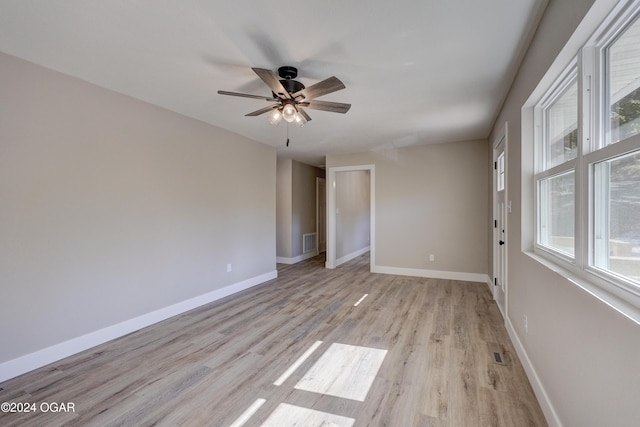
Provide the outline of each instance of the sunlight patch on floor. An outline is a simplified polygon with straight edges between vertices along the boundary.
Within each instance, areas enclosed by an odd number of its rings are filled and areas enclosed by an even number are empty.
[[[387,354],[387,350],[333,343],[318,359],[298,382],[294,388],[299,390],[363,402],[366,397]],[[291,426],[318,427],[350,427],[355,423],[354,419],[342,416],[293,405],[281,402],[261,426],[264,427],[274,426],[279,427]],[[322,345],[322,341],[316,341],[273,383],[279,387]],[[267,400],[258,399],[233,423],[231,427],[242,427],[260,408]]]
[[[233,424],[229,427],[242,427],[258,410],[266,401],[265,399],[257,399],[239,418],[235,420]]]
[[[304,426],[307,427],[324,427],[328,426],[343,427],[352,427],[355,421],[354,419],[324,412],[296,406],[284,403],[281,403],[271,414],[267,420],[262,425],[262,427]]]
[[[295,386],[296,389],[360,401],[364,401],[382,363],[386,355],[387,350],[333,343]]]
[[[316,341],[306,352],[291,365],[289,369],[282,374],[274,383],[274,385],[279,386],[283,384],[287,380],[291,374],[297,370],[306,360],[322,343],[322,341]]]

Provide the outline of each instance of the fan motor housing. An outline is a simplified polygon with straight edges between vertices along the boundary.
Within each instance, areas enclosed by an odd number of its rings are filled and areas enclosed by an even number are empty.
[[[297,81],[293,80],[287,80],[289,79],[285,80],[280,80],[280,81],[285,89],[290,93],[294,93],[299,91],[305,88],[305,86],[301,83]]]
[[[280,82],[289,94],[294,93],[299,91],[305,88],[303,84],[293,79],[297,78],[298,72],[297,68],[290,66],[283,66],[278,69],[278,74],[281,79]],[[277,94],[273,93],[274,97],[278,98]]]

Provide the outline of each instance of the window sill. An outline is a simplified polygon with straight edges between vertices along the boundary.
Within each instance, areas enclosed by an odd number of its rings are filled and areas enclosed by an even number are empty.
[[[523,251],[523,253],[581,289],[593,296],[629,319],[640,325],[640,296],[639,296],[613,284],[598,276],[588,271],[577,274],[537,253],[529,251]]]

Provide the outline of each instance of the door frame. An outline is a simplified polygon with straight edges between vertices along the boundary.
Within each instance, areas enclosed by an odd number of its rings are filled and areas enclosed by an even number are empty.
[[[508,124],[506,121],[504,126],[494,140],[492,147],[492,163],[491,168],[493,172],[492,187],[492,213],[494,221],[492,225],[492,243],[493,265],[492,295],[498,306],[505,320],[508,311],[508,217],[511,211],[510,202],[508,196],[508,169]],[[501,212],[497,187],[498,173],[496,165],[499,155],[504,152],[504,190],[502,190],[503,206],[503,211]],[[500,287],[497,285],[499,270],[502,266],[502,282]],[[502,215],[502,230],[498,228],[499,219]],[[503,246],[498,243],[502,238],[504,242]],[[499,257],[502,256],[502,265]]]
[[[328,168],[327,179],[328,185],[326,186],[327,192],[327,198],[326,202],[327,208],[327,212],[326,216],[327,220],[327,251],[325,267],[329,269],[336,269],[336,257],[337,251],[336,244],[337,240],[336,231],[336,173],[340,172],[357,171],[370,171],[370,272],[375,265],[375,172],[375,164],[334,167]]]
[[[326,214],[327,210],[326,195],[326,178],[316,177],[316,228],[317,250],[318,254],[326,252],[327,240],[327,221]],[[325,212],[324,215],[324,221],[321,221],[321,216],[320,203],[321,197],[324,197]],[[321,237],[321,231],[324,231],[324,241],[325,247],[323,252],[320,247]],[[323,195],[320,189],[320,184],[324,181],[325,190]],[[321,230],[321,226],[323,226],[325,230]]]

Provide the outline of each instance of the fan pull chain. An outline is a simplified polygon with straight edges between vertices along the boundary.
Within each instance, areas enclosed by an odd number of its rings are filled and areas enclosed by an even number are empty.
[[[289,126],[288,122],[286,126],[287,132],[287,136],[286,147],[290,146],[289,145]]]

